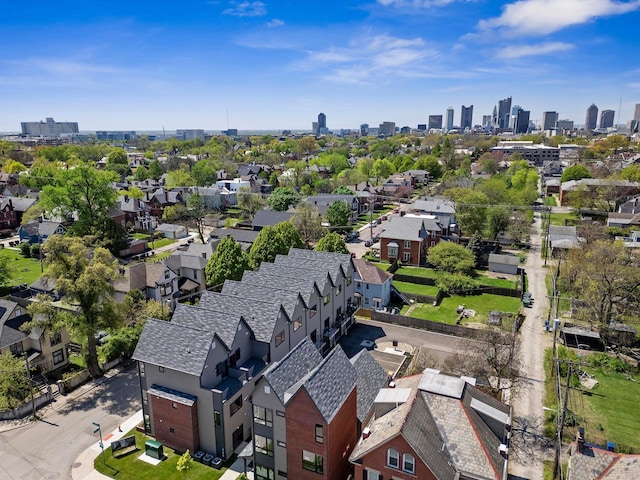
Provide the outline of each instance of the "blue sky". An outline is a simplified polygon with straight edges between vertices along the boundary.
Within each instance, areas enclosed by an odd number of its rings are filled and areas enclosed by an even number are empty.
[[[36,121],[52,115],[58,121],[78,121],[81,130],[116,129],[154,130],[184,128],[224,129],[228,126],[241,129],[309,129],[320,111],[326,113],[328,128],[356,128],[362,123],[376,124],[394,120],[398,126],[425,123],[429,114],[443,114],[451,104],[458,124],[461,105],[474,105],[474,123],[480,123],[483,114],[490,114],[498,100],[512,95],[513,103],[531,111],[532,120],[541,120],[543,111],[554,110],[582,125],[586,109],[594,101],[599,108],[618,110],[622,98],[621,124],[633,116],[633,105],[640,102],[640,53],[637,29],[640,24],[640,0],[406,0],[244,1],[215,0],[151,1],[34,0],[30,2],[4,2],[0,22],[0,131],[18,131],[21,121]]]

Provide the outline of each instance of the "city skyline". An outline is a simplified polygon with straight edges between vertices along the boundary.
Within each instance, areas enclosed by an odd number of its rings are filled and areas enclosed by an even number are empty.
[[[580,126],[590,104],[615,112],[615,124],[624,125],[634,117],[635,104],[640,103],[639,54],[632,47],[640,9],[639,1],[591,0],[527,0],[499,2],[480,0],[373,0],[303,3],[258,1],[188,0],[180,4],[114,1],[110,9],[76,0],[61,0],[53,4],[37,1],[26,4],[10,3],[0,23],[6,40],[0,56],[0,101],[3,105],[0,132],[20,131],[20,122],[42,121],[47,117],[78,123],[81,130],[171,130],[188,128],[257,130],[308,129],[320,111],[326,114],[328,130],[394,122],[398,127],[428,123],[429,116],[441,115],[447,120],[447,107],[454,107],[454,125],[460,126],[461,105],[473,105],[473,125],[480,124],[501,100],[509,97],[529,113],[531,121],[542,123],[543,112],[557,112],[560,119],[570,119]]]

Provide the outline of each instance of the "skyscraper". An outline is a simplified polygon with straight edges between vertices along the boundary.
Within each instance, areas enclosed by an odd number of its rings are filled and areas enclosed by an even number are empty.
[[[524,134],[529,131],[529,127],[530,111],[526,111],[520,108],[517,113],[515,122],[514,127],[514,133],[519,134]]]
[[[492,114],[492,126],[497,127],[498,125],[498,111],[496,106],[494,105],[493,111]]]
[[[597,123],[598,111],[598,107],[593,103],[587,110],[585,122],[585,130],[595,130]]]
[[[380,135],[391,136],[395,134],[396,126],[395,127],[395,122],[390,122],[386,121],[379,125],[379,133]]]
[[[360,134],[363,136],[367,136],[369,133],[369,124],[361,124],[360,127]]]
[[[328,130],[326,124],[326,115],[323,113],[319,113],[318,116],[317,125],[317,129],[316,134],[324,134],[328,132]]]
[[[466,107],[462,104],[461,111],[461,124],[460,126],[462,130],[467,128],[471,129],[473,125],[472,121],[473,117],[473,105]]]
[[[635,104],[634,114],[633,118],[636,122],[640,122],[640,104]]]
[[[498,110],[498,115],[497,124],[499,128],[506,129],[509,125],[512,97],[508,97],[499,101]]]
[[[515,133],[517,120],[518,112],[522,110],[522,109],[523,108],[518,105],[514,105],[511,109],[509,120],[505,128],[509,128],[513,130]]]
[[[442,129],[443,117],[442,115],[429,115],[428,120],[428,128],[429,130],[434,129]]]
[[[604,110],[601,112],[600,121],[600,127],[601,129],[610,128],[614,126],[615,112],[614,110]]]
[[[453,129],[454,121],[454,111],[453,107],[449,106],[447,109],[446,114],[446,127],[447,131],[449,131]]]
[[[546,131],[555,128],[559,117],[558,113],[554,111],[543,112],[542,123],[542,129]]]
[[[492,118],[495,118],[491,115],[483,115],[482,120],[482,126],[483,128],[492,126]]]

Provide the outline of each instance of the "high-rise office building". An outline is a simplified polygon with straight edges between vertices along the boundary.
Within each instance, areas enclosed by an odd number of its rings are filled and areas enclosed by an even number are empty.
[[[467,128],[471,129],[473,125],[472,120],[473,122],[473,105],[466,107],[462,104],[461,111],[461,124],[460,126],[462,130]]]
[[[611,128],[614,126],[615,112],[614,110],[604,110],[601,112],[600,121],[600,128],[602,129]]]
[[[78,123],[76,122],[56,122],[52,117],[47,117],[45,122],[21,122],[22,133],[30,136],[37,137],[58,138],[64,135],[79,134]]]
[[[498,111],[496,106],[494,105],[493,111],[492,114],[492,121],[491,125],[495,127],[499,126],[498,125]]]
[[[315,132],[313,133],[320,134],[324,134],[328,133],[328,131],[326,121],[326,116],[323,112],[318,114],[317,124],[317,128]]]
[[[515,120],[514,129],[514,133],[519,134],[526,134],[529,130],[530,111],[527,111],[520,108],[517,113]]]
[[[420,131],[427,131],[427,124],[418,124],[417,126],[417,130]]]
[[[395,134],[396,126],[395,127],[395,122],[386,122],[386,121],[379,125],[378,133],[381,135],[390,136]]]
[[[542,129],[546,131],[546,130],[550,130],[555,128],[558,121],[559,116],[557,112],[553,111],[543,112],[542,121]]]
[[[454,121],[454,110],[451,106],[447,108],[446,115],[446,127],[447,131],[449,131],[453,129]]]
[[[571,132],[574,128],[574,122],[571,120],[565,119],[561,119],[556,122],[556,127],[558,131],[568,133],[566,132]]]
[[[202,129],[176,129],[176,137],[185,140],[195,140],[197,139],[204,140],[205,136],[205,131]]]
[[[598,107],[593,103],[587,110],[586,114],[585,125],[585,130],[594,130],[596,129],[598,113]]]
[[[428,128],[429,130],[434,129],[442,129],[443,121],[443,116],[441,115],[429,115],[428,120]]]
[[[497,124],[499,128],[504,129],[508,128],[509,126],[512,97],[508,97],[499,101],[498,108],[498,115]]]
[[[492,126],[492,115],[483,115],[482,120],[482,126],[483,128]]]
[[[360,134],[363,136],[367,136],[369,133],[369,124],[361,124],[360,127]]]
[[[504,128],[509,128],[513,131],[515,132],[517,120],[518,113],[522,110],[524,109],[518,105],[514,105],[511,109],[509,121],[506,127]]]
[[[634,114],[633,118],[636,122],[640,122],[640,102],[639,104],[635,104]]]

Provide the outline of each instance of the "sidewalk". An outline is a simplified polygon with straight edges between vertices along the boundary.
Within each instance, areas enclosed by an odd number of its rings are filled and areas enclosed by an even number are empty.
[[[72,466],[71,471],[73,480],[102,480],[110,478],[101,474],[94,469],[94,461],[102,452],[99,441],[93,444],[79,455]],[[140,410],[126,420],[112,431],[107,433],[103,432],[103,440],[105,449],[109,447],[110,443],[121,438],[143,420],[142,410]]]

